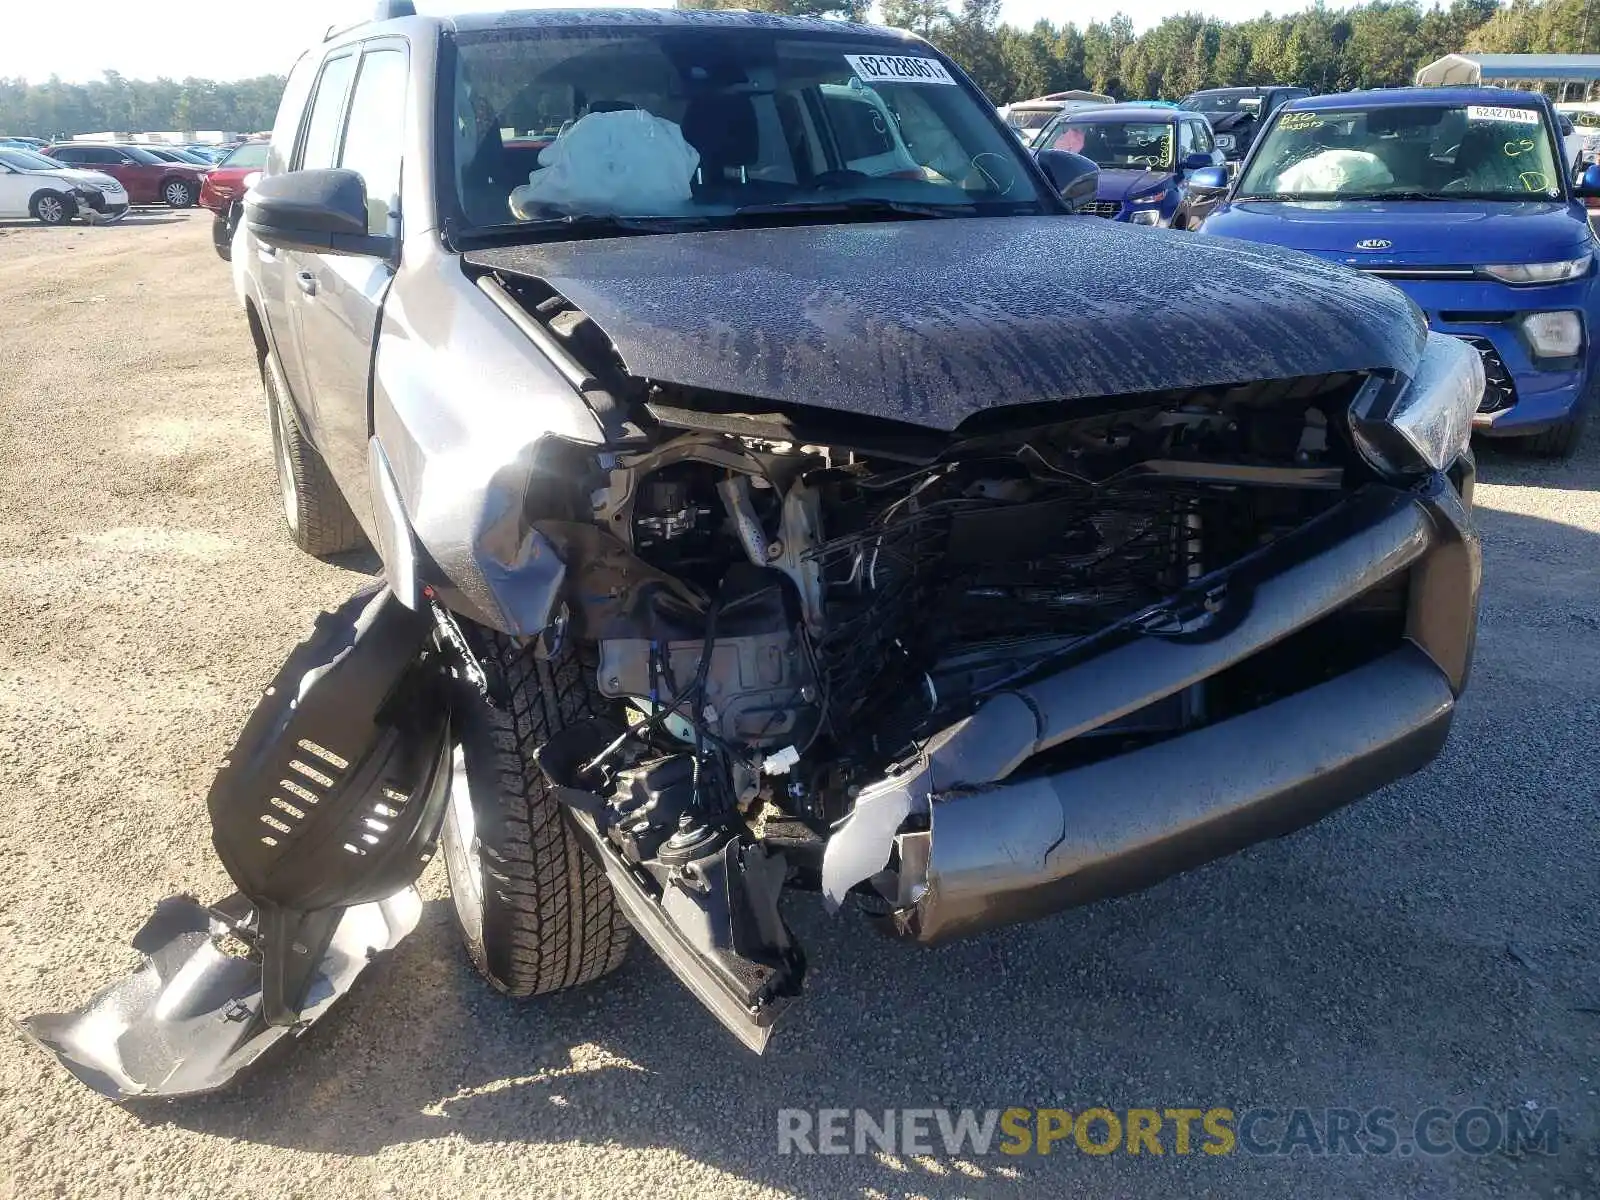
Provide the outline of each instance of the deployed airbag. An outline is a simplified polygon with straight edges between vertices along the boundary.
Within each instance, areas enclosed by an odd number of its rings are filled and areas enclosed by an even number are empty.
[[[658,215],[678,212],[691,201],[691,181],[699,164],[699,153],[686,141],[677,123],[635,109],[611,112],[591,112],[580,119],[540,152],[540,168],[530,174],[528,184],[516,188],[511,195],[511,211],[520,219],[535,219],[543,207],[590,215]]]

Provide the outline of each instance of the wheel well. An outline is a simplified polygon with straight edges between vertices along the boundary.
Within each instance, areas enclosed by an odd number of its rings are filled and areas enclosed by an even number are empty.
[[[58,187],[45,186],[38,189],[29,199],[28,205],[30,213],[40,198],[47,196],[54,196],[64,199],[68,198],[68,192]]]
[[[186,185],[194,192],[198,194],[199,186],[196,182],[185,176],[177,174],[172,174],[162,178],[159,187],[164,190],[169,185],[174,182],[180,182]]]

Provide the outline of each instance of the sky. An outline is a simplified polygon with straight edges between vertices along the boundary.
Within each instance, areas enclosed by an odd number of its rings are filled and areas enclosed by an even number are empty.
[[[98,78],[107,69],[131,78],[195,76],[225,80],[286,71],[305,46],[319,40],[329,24],[361,20],[373,7],[362,0],[273,0],[266,5],[168,0],[154,5],[123,0],[74,0],[70,3],[44,4],[20,1],[8,5],[0,45],[0,77],[17,77],[40,83],[54,74],[74,83]],[[1308,6],[1298,0],[1099,0],[1092,4],[1063,4],[1058,0],[1003,0],[1003,20],[1026,27],[1041,17],[1083,25],[1125,10],[1139,31],[1180,12],[1199,11],[1229,22],[1256,16],[1266,10],[1289,12]],[[536,0],[416,0],[420,13],[441,13],[515,7],[541,7]],[[591,6],[606,6],[606,0],[587,0]]]

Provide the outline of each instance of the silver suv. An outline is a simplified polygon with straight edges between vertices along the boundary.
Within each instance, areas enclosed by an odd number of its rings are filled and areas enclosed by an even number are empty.
[[[1472,655],[1479,571],[1467,434],[1484,383],[1475,353],[1427,331],[1416,309],[1388,284],[1285,251],[1072,215],[1095,191],[1094,165],[1062,151],[1025,152],[953,62],[905,32],[756,13],[604,10],[382,20],[337,33],[298,62],[233,248],[238,288],[259,359],[290,534],[317,555],[375,546],[384,581],[324,618],[279,674],[211,790],[214,842],[240,892],[210,907],[175,897],[139,936],[150,963],[75,1015],[33,1018],[29,1028],[85,1079],[116,1094],[213,1088],[343,994],[370,952],[394,946],[417,920],[413,882],[440,841],[466,951],[494,987],[523,996],[584,984],[617,968],[635,931],[746,1045],[761,1050],[805,972],[779,897],[807,889],[905,939],[935,944],[1127,890],[1308,822],[1429,761],[1443,743]]]

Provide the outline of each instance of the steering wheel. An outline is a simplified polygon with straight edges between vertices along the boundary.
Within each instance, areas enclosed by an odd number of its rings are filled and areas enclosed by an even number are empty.
[[[809,186],[814,190],[826,190],[834,188],[848,188],[873,179],[867,173],[851,169],[838,169],[821,172],[810,180]]]

